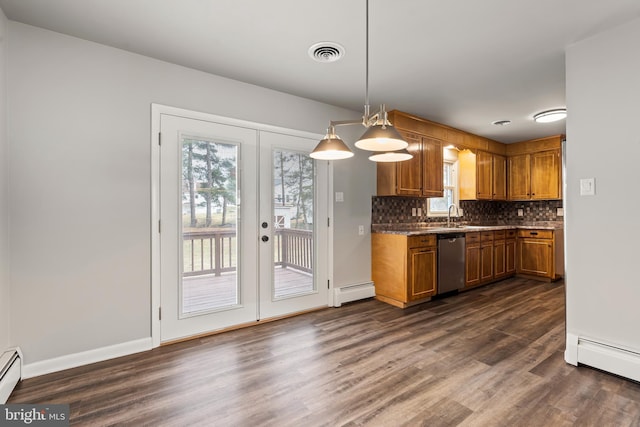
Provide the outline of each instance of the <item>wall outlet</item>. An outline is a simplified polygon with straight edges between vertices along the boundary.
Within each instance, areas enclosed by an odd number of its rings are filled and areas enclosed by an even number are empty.
[[[563,217],[564,215],[564,209],[559,207],[558,209],[557,207],[557,216],[559,217]]]
[[[465,214],[464,213],[463,209],[459,208],[461,209],[458,209],[458,216],[461,217]]]
[[[358,228],[358,234],[362,236],[363,234],[364,236],[364,227],[363,225],[359,225]]]
[[[524,216],[524,212],[523,209],[517,209],[517,216],[520,217]]]
[[[417,214],[418,216],[422,216],[422,208],[418,207],[417,210]]]
[[[417,214],[417,211],[415,207],[411,209],[411,214],[414,218]]]

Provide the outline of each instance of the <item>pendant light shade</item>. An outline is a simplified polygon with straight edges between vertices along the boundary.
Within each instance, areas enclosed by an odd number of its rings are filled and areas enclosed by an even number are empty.
[[[389,152],[407,148],[408,144],[402,137],[394,127],[387,125],[375,124],[377,125],[370,126],[355,144],[356,147],[365,150],[380,152]]]
[[[327,133],[324,138],[318,144],[310,155],[311,158],[322,160],[336,160],[349,158],[353,156],[354,154],[349,148],[335,132],[333,126],[329,126]]]
[[[368,159],[375,162],[396,162],[409,160],[413,158],[413,155],[409,153],[406,149],[390,152],[378,153],[371,155]]]

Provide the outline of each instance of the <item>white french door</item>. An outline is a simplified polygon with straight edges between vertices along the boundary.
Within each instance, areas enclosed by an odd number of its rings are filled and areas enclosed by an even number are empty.
[[[316,141],[308,137],[262,129],[258,125],[199,114],[158,113],[158,125],[161,138],[158,157],[158,213],[159,218],[157,268],[160,313],[159,328],[160,341],[165,342],[307,310],[328,305],[327,241],[328,191],[327,162],[313,162],[308,155]]]

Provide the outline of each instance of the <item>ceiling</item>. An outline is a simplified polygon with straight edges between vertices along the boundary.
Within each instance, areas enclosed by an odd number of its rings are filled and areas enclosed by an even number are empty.
[[[564,51],[568,45],[640,16],[640,0],[393,0],[369,0],[369,99],[373,110],[384,101],[388,110],[397,109],[506,143],[563,133],[566,123],[536,124],[531,115],[544,110],[565,106],[565,78]],[[362,112],[365,101],[366,37],[365,0],[0,0],[0,6],[9,19],[44,28],[214,74]],[[338,62],[318,63],[309,58],[308,50],[315,42],[339,42],[345,49],[345,55]],[[509,126],[491,125],[496,120],[512,120]]]

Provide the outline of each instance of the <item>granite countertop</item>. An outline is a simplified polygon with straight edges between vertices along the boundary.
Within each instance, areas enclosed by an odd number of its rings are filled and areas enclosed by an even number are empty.
[[[531,229],[554,230],[563,230],[564,226],[562,222],[539,222],[535,223],[499,224],[488,225],[480,224],[452,224],[452,228],[445,225],[424,223],[420,224],[374,224],[371,229],[372,233],[391,234],[398,234],[410,236],[430,234],[464,233],[512,229]]]

